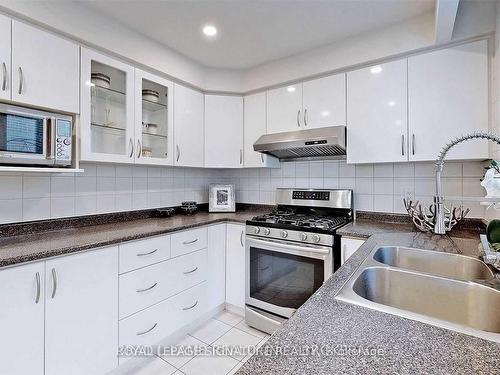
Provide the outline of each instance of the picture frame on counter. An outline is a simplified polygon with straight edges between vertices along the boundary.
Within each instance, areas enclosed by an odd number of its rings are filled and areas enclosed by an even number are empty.
[[[236,212],[235,199],[235,184],[209,184],[209,212]]]

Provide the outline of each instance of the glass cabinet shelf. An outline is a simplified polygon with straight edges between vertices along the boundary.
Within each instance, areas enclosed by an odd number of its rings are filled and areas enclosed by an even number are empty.
[[[94,97],[102,100],[106,100],[125,105],[126,98],[126,94],[120,91],[110,88],[106,88],[101,86],[96,85],[92,86],[92,93]]]
[[[107,129],[122,131],[126,131],[126,129],[116,124],[108,124],[96,123],[94,122],[90,124],[94,127],[97,127]]]
[[[153,112],[164,110],[168,109],[167,108],[167,105],[159,102],[154,102],[146,99],[142,99],[143,109],[144,110],[148,111]]]

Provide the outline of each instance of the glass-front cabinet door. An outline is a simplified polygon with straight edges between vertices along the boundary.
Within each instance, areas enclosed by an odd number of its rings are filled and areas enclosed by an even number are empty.
[[[82,48],[81,116],[81,159],[93,161],[133,163],[137,152],[134,131],[134,68],[122,62],[88,49]]]
[[[146,72],[136,69],[135,80],[136,95],[135,104],[135,162],[143,164],[168,165],[173,165],[173,136],[172,132],[173,126],[173,85],[170,81]]]

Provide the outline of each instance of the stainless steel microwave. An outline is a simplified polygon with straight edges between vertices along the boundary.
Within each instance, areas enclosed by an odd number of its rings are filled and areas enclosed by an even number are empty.
[[[73,127],[73,120],[71,116],[47,112],[6,104],[0,104],[0,164],[14,165],[18,164],[27,165],[38,165],[58,167],[70,166],[72,162]]]

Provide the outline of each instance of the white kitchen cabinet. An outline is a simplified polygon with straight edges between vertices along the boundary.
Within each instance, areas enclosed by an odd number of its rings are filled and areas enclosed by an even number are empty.
[[[1,303],[0,314],[0,328],[1,332],[0,347],[0,374],[10,375],[23,374],[43,374],[44,366],[44,263],[40,262],[16,267],[0,271],[0,299]]]
[[[114,162],[123,163],[134,163],[134,158],[140,147],[136,148],[135,135],[134,104],[135,100],[134,77],[134,68],[122,62],[86,48],[82,48],[81,65],[81,97],[80,138],[81,160],[86,161]],[[103,74],[110,79],[109,85],[102,80],[97,81],[91,79],[91,74]]]
[[[271,134],[275,133],[300,130],[303,125],[302,96],[302,83],[298,83],[296,84],[267,91],[267,132]]]
[[[46,281],[45,286],[45,374],[103,374],[118,366],[117,354],[118,332],[118,256],[117,246],[88,252],[49,260],[45,262]]]
[[[344,237],[342,237],[341,240],[341,265],[345,263],[350,256],[365,243],[365,240],[356,239]]]
[[[366,163],[406,161],[408,157],[407,116],[407,60],[403,59],[361,69],[347,73],[347,141],[347,163]]]
[[[244,309],[245,303],[245,225],[228,223],[226,231],[226,302],[239,308]]]
[[[50,33],[18,21],[12,20],[12,101],[68,112],[79,113],[79,45]]]
[[[208,299],[209,308],[215,308],[224,304],[225,300],[226,264],[226,224],[219,224],[208,227],[208,265],[207,270]]]
[[[218,95],[205,95],[205,167],[214,168],[238,168],[243,166],[243,98],[240,96]]]
[[[304,119],[303,123],[305,129],[332,126],[346,125],[346,74],[343,73],[308,81],[303,82],[303,113]]]
[[[279,168],[279,160],[276,158],[253,150],[253,145],[259,137],[267,133],[266,118],[266,92],[249,95],[244,97],[244,167],[270,167]]]
[[[12,20],[4,15],[0,15],[0,99],[5,100],[10,100],[11,98],[11,51],[11,26]]]
[[[165,79],[139,69],[135,69],[135,142],[136,146],[135,159],[135,164],[173,165],[173,83]],[[156,99],[154,93],[160,94]]]
[[[204,163],[204,95],[198,91],[176,84],[174,86],[175,93],[174,104],[174,139],[175,151],[174,164],[177,166],[194,167],[203,167]]]
[[[475,131],[488,131],[488,49],[486,40],[474,42],[419,55],[408,57],[408,64],[409,139],[410,137],[409,159],[413,161],[434,160],[443,146],[453,138]],[[458,145],[451,150],[445,159],[488,159],[488,145],[486,140],[475,140]]]

